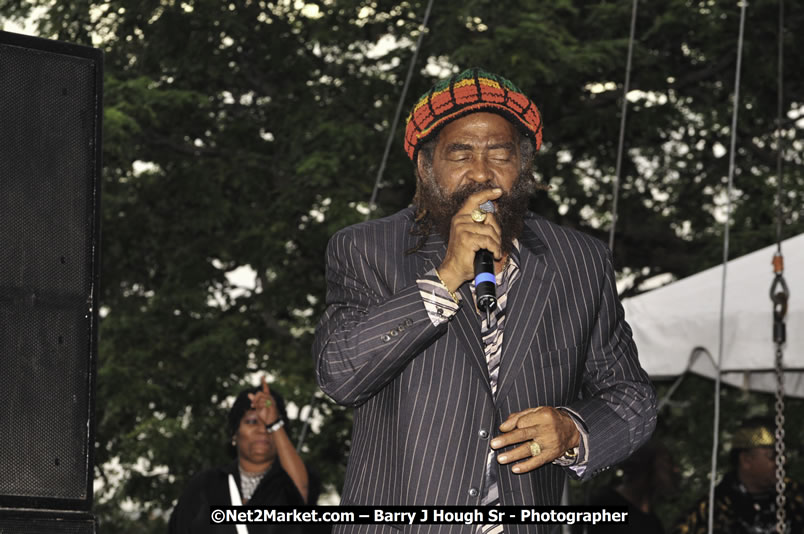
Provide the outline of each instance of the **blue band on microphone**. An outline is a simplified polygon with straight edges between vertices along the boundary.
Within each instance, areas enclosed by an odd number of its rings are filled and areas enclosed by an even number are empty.
[[[476,286],[483,282],[490,282],[496,285],[496,279],[494,275],[490,273],[486,272],[482,272],[477,274],[474,281]]]

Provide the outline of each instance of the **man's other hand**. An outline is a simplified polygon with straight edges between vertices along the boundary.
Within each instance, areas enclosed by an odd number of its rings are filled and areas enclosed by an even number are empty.
[[[498,449],[520,444],[515,448],[498,453],[497,459],[500,464],[510,464],[517,461],[512,467],[513,473],[525,473],[533,470],[560,457],[568,450],[578,446],[580,442],[580,434],[575,423],[567,413],[552,407],[536,407],[511,414],[506,421],[501,424],[499,428],[502,433],[491,441],[491,448]]]

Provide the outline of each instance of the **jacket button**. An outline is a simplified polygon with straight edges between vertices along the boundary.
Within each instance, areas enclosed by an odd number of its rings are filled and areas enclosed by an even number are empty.
[[[390,341],[390,336],[388,334],[384,334],[381,338],[381,339],[383,342],[387,342]]]
[[[473,497],[477,497],[479,494],[479,493],[478,489],[473,487],[474,488],[470,488],[468,491],[469,496]]]
[[[485,429],[481,429],[478,433],[479,437],[482,439],[486,439],[489,437],[489,433]]]

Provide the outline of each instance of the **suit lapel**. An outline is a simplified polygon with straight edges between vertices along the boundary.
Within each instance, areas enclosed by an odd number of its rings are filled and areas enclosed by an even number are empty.
[[[467,351],[470,360],[476,367],[480,375],[484,378],[483,383],[491,396],[490,380],[488,370],[488,365],[482,343],[480,329],[481,329],[479,316],[475,308],[474,299],[470,287],[471,281],[461,285],[460,292],[463,302],[451,325],[456,335]]]
[[[520,278],[509,291],[506,322],[497,392],[497,399],[503,399],[513,384],[529,349],[532,345],[547,304],[553,293],[552,288],[556,274],[554,270],[546,261],[547,249],[542,241],[527,223],[532,223],[532,219],[527,221],[520,243]]]
[[[483,348],[480,333],[480,322],[477,316],[470,287],[471,282],[466,282],[458,289],[463,301],[458,311],[451,321],[449,327],[451,333],[455,335],[463,346],[471,363],[484,379],[483,381],[490,395],[488,367]],[[442,237],[436,234],[429,237],[427,242],[419,251],[426,264],[425,269],[420,272],[425,272],[440,265],[446,252],[446,245]]]

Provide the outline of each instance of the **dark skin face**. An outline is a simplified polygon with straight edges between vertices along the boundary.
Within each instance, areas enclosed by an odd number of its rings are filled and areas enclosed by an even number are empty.
[[[492,240],[499,234],[502,258],[512,250],[514,241],[522,232],[529,201],[537,189],[529,166],[523,165],[522,137],[505,119],[495,114],[478,113],[449,124],[439,135],[429,160],[419,167],[419,183],[417,187],[417,207],[427,213],[428,221],[448,242],[454,238],[465,239],[470,243],[488,229],[477,224],[471,225],[463,218],[454,217],[467,209],[471,212],[477,205],[474,195],[487,193],[496,188],[494,195],[495,212],[486,223],[493,229]]]
[[[473,182],[480,183],[489,183],[506,191],[510,191],[519,174],[519,156],[516,130],[510,122],[501,116],[493,113],[475,113],[449,123],[442,131],[434,154],[433,163],[434,173],[440,186],[448,193],[452,193],[461,187]]]
[[[262,472],[269,469],[276,457],[277,452],[273,436],[266,431],[265,424],[258,415],[256,410],[251,409],[246,412],[241,420],[236,436],[236,446],[240,465],[246,472]]]
[[[771,491],[774,489],[776,481],[776,472],[775,455],[772,447],[756,447],[758,448],[749,449],[740,453],[740,459],[738,469],[738,474],[741,481],[750,493],[762,493]]]

